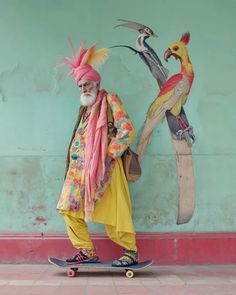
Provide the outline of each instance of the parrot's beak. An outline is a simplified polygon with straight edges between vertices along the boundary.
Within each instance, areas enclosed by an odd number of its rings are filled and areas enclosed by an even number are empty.
[[[152,37],[156,37],[157,39],[158,35],[154,33]]]
[[[171,50],[169,48],[165,51],[164,56],[164,58],[167,63],[168,61],[168,60],[172,54]]]

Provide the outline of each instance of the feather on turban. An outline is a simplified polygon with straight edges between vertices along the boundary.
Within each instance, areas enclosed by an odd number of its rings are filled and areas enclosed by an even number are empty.
[[[63,58],[63,65],[69,65],[70,69],[67,75],[73,75],[76,85],[81,79],[85,80],[96,81],[100,86],[101,78],[100,74],[92,67],[102,64],[108,56],[109,52],[107,48],[103,48],[98,50],[96,50],[95,44],[87,49],[85,48],[86,44],[86,41],[83,41],[77,53],[74,48],[72,41],[69,39],[71,49],[72,53],[72,58],[66,57]]]

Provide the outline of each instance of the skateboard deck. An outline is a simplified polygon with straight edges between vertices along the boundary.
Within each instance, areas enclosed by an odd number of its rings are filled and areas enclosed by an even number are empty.
[[[51,264],[56,265],[56,266],[68,269],[67,272],[68,277],[75,277],[77,274],[78,270],[81,270],[85,268],[94,269],[121,270],[125,270],[126,276],[126,277],[131,278],[134,276],[134,272],[145,268],[148,267],[153,264],[153,260],[147,260],[139,263],[132,266],[124,266],[118,267],[112,266],[112,262],[106,262],[86,263],[82,263],[74,265],[67,264],[66,261],[62,260],[52,257],[51,257],[47,259]]]

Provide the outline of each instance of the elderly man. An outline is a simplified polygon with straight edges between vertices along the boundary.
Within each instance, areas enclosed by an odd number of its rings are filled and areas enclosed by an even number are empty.
[[[57,208],[64,217],[70,241],[77,250],[74,256],[66,260],[68,264],[76,264],[86,262],[98,262],[98,256],[89,235],[86,222],[92,221],[104,224],[109,238],[124,249],[124,255],[118,259],[113,261],[113,266],[129,266],[138,263],[138,255],[132,216],[131,203],[127,181],[124,173],[121,156],[134,139],[134,129],[118,96],[114,93],[108,94],[104,89],[100,89],[101,75],[92,67],[108,56],[108,51],[104,49],[96,50],[95,46],[86,49],[84,41],[76,55],[72,45],[72,58],[64,57],[64,64],[70,65],[70,72],[74,77],[76,85],[80,88],[81,95],[80,100],[81,106],[68,151],[67,168],[64,184]],[[113,115],[112,122],[108,122],[109,112]]]

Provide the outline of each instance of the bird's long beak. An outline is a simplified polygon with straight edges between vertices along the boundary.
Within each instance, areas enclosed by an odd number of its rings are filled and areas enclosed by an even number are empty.
[[[168,61],[168,60],[172,54],[171,50],[169,48],[165,51],[164,56],[164,58],[167,63]]]
[[[152,36],[152,37],[156,37],[157,39],[158,35],[154,33]]]

